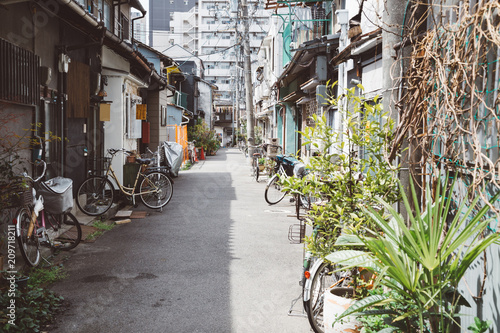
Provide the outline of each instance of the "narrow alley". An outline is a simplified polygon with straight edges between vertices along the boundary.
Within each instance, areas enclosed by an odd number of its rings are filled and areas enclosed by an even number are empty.
[[[63,296],[70,308],[58,318],[54,332],[122,332],[310,332],[307,318],[287,316],[291,303],[302,292],[298,282],[301,274],[302,246],[290,244],[287,238],[289,225],[297,222],[292,216],[295,207],[287,199],[275,206],[268,206],[264,199],[265,180],[256,183],[252,178],[243,154],[237,149],[221,149],[216,155],[198,163],[175,179],[173,199],[161,212],[149,210],[140,204],[135,210],[147,210],[150,215],[116,227],[102,236],[94,243],[80,245],[65,265],[70,277],[53,286],[54,290]],[[294,308],[301,311],[300,299]]]

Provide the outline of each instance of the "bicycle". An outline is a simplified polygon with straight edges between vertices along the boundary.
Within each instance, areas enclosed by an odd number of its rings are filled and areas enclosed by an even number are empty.
[[[99,176],[95,175],[88,178],[81,184],[77,192],[77,205],[82,212],[91,216],[98,216],[107,212],[113,205],[115,188],[109,178],[113,179],[121,192],[128,197],[131,197],[134,205],[136,204],[136,196],[139,196],[145,206],[152,209],[160,209],[167,205],[171,199],[173,194],[173,182],[169,175],[163,172],[156,170],[148,171],[147,166],[151,163],[152,159],[135,159],[140,164],[133,187],[127,187],[122,185],[116,175],[112,167],[112,160],[117,153],[122,151],[129,155],[133,153],[123,149],[108,149],[108,154],[111,156],[106,158],[107,166],[104,176]]]
[[[73,205],[72,188],[72,181],[66,178],[58,177],[49,180],[45,182],[39,182],[45,176],[46,166],[45,161],[41,161],[43,164],[43,172],[38,178],[34,179],[24,172],[23,177],[27,179],[32,183],[33,187],[29,186],[28,191],[32,191],[30,204],[23,206],[17,211],[15,221],[16,231],[16,235],[19,245],[21,254],[29,266],[36,267],[40,262],[41,256],[40,245],[47,246],[54,250],[69,250],[74,248],[80,243],[82,236],[82,230],[80,224],[74,215],[69,212]],[[42,194],[37,197],[37,192],[36,187]],[[61,233],[61,229],[68,229]]]
[[[193,142],[188,142],[188,158],[192,166],[193,165],[194,165],[196,161],[196,156],[197,152],[195,144],[196,144],[196,141],[191,141]]]
[[[265,189],[264,195],[265,199],[268,204],[273,205],[278,203],[287,195],[288,191],[282,191],[282,186],[280,180],[284,178],[293,176],[294,175],[301,178],[305,176],[306,173],[305,164],[301,162],[295,158],[290,156],[285,156],[280,154],[270,158],[275,162],[274,174],[268,182]]]
[[[263,147],[261,146],[251,146],[251,147],[257,150],[253,153],[252,160],[252,176],[256,181],[257,183],[259,180],[260,169],[259,166],[259,160],[262,156],[262,154],[259,150]]]
[[[303,272],[299,284],[302,288],[302,298],[303,312],[307,317],[311,327],[315,333],[324,333],[324,328],[323,315],[324,293],[328,290],[334,287],[348,287],[352,281],[352,272],[339,270],[337,266],[325,261],[321,258],[315,257],[311,251],[305,249],[303,257]],[[300,215],[300,200],[296,199],[296,216],[300,224],[290,225],[288,236],[289,240],[293,243],[302,243],[305,235],[305,217]],[[315,225],[312,231],[312,237],[315,238],[319,235],[320,231]],[[299,227],[299,232],[295,231],[293,227]],[[293,312],[290,308],[289,315]],[[298,299],[291,304],[293,306]],[[322,204],[317,201],[316,204]]]

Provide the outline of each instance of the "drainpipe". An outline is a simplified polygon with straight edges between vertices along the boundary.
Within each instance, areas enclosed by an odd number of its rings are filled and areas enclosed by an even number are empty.
[[[348,33],[347,35],[348,28],[349,14],[348,10],[342,9],[344,10],[337,10],[336,13],[338,20],[341,27],[341,34],[339,40],[339,53],[343,51],[347,47]],[[347,87],[347,73],[345,72],[346,66],[345,61],[338,65],[338,86],[337,95],[338,97],[343,95],[345,90]],[[341,142],[343,142],[343,124],[344,122],[342,118],[339,125],[341,136]],[[341,103],[344,110],[347,108],[347,102],[346,98],[343,98]],[[344,149],[344,150],[348,149],[347,144]]]
[[[132,22],[132,43],[134,40],[134,21],[139,19],[144,18],[147,12],[145,10],[143,13],[142,11],[142,16],[137,17],[131,20]]]
[[[189,123],[190,119],[186,116],[183,114],[182,113],[182,117],[187,119],[187,121],[181,122],[181,126],[182,126]]]

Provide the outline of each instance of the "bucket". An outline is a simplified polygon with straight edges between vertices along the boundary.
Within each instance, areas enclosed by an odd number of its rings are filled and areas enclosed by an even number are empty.
[[[359,321],[357,321],[355,316],[348,316],[343,318],[334,325],[333,324],[338,316],[348,309],[348,308],[357,301],[351,298],[353,292],[352,288],[335,287],[325,291],[324,300],[323,317],[325,330],[324,333],[359,333],[362,325]]]

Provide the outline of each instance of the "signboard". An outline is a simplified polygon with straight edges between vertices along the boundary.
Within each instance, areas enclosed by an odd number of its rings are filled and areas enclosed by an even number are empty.
[[[136,107],[136,119],[139,120],[146,120],[147,112],[147,104],[137,104]]]

